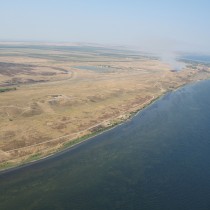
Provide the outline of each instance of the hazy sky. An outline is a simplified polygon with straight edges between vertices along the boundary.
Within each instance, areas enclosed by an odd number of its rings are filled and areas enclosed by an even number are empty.
[[[184,50],[205,51],[210,52],[210,0],[0,0],[0,41],[51,41],[74,42],[89,42],[107,44],[129,45],[144,49],[167,50]]]

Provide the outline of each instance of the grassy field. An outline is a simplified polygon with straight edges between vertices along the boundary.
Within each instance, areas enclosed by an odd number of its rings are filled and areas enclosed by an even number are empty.
[[[58,45],[6,44],[0,44],[0,162],[0,166],[8,166],[45,156],[59,150],[66,145],[71,145],[77,139],[91,134],[128,118],[130,113],[140,109],[166,92],[188,83],[203,79],[209,78],[210,74],[210,68],[201,64],[189,64],[186,68],[181,71],[173,71],[167,63],[164,63],[154,57],[127,50],[111,49],[100,47],[73,45],[62,46]]]

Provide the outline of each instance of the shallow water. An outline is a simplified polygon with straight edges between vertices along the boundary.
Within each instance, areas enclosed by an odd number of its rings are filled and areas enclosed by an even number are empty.
[[[103,73],[112,72],[116,69],[110,68],[112,67],[98,66],[75,66],[75,68],[82,70],[87,70],[94,71],[99,73]]]
[[[208,210],[210,206],[210,93],[210,81],[205,81],[190,85],[168,94],[141,112],[131,120],[78,146],[62,154],[21,169],[0,175],[0,210],[32,210],[50,210],[54,209],[63,210],[117,210],[187,210]]]

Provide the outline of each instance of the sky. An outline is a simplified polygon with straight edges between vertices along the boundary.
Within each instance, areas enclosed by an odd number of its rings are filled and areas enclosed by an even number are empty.
[[[0,41],[32,41],[55,42],[78,42],[128,46],[142,50],[167,51],[177,51],[210,52],[210,0],[0,0]]]

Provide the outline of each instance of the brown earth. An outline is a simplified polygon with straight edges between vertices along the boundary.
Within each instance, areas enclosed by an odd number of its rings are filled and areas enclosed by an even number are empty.
[[[169,65],[156,59],[129,52],[124,52],[101,48],[87,51],[79,46],[79,50],[63,48],[59,46],[41,48],[30,46],[23,48],[16,46],[16,48],[8,48],[5,44],[0,52],[0,88],[14,86],[18,89],[12,91],[0,93],[0,162],[2,168],[27,161],[33,160],[33,157],[42,157],[59,150],[64,147],[67,142],[72,141],[77,138],[105,128],[129,118],[131,112],[137,111],[168,91],[173,90],[188,83],[209,78],[210,74],[210,68],[201,64],[189,64],[186,68],[181,71],[172,71]],[[78,69],[82,67],[94,68],[92,70]]]

